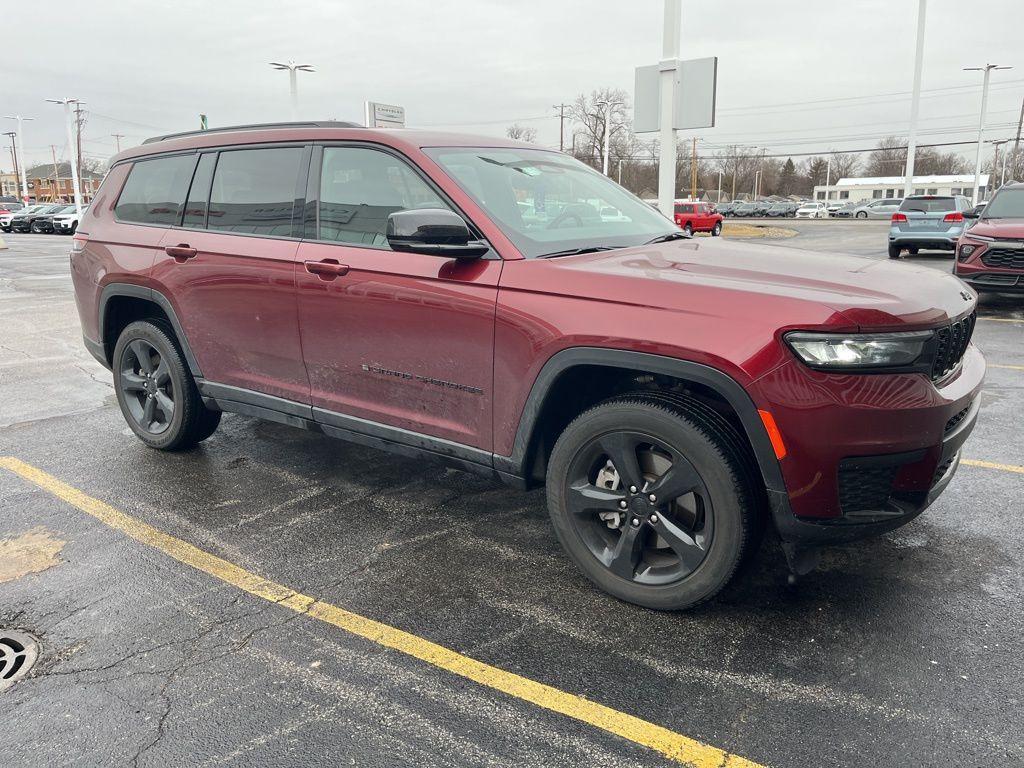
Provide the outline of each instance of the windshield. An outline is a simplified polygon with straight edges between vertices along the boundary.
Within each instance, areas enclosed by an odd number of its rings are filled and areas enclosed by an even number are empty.
[[[576,249],[625,247],[643,244],[658,236],[679,232],[678,228],[656,210],[593,169],[561,153],[523,148],[471,148],[441,147],[424,149],[491,217],[525,257],[533,258]]]
[[[1024,218],[1024,188],[1016,188],[1014,189],[1004,189],[998,192],[984,208],[981,215],[983,219],[1002,218]]]
[[[955,202],[953,197],[925,197],[923,198],[907,198],[901,205],[900,210],[907,212],[919,212],[926,213],[951,211],[955,210]]]

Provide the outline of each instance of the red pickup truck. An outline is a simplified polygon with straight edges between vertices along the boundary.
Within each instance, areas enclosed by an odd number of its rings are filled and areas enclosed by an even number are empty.
[[[723,216],[716,211],[713,206],[707,203],[691,202],[676,203],[674,209],[674,219],[676,224],[689,234],[696,232],[709,232],[714,236],[720,236],[722,229]]]

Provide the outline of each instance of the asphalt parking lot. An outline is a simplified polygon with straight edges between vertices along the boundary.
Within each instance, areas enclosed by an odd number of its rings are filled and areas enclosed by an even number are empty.
[[[8,250],[0,250],[0,457],[0,551],[0,628],[28,630],[41,640],[42,653],[30,676],[0,694],[9,727],[0,730],[0,756],[11,766],[101,765],[640,766],[691,764],[703,766],[1024,765],[1024,526],[1024,437],[1024,297],[983,296],[975,339],[990,363],[981,417],[952,486],[922,517],[894,534],[824,554],[819,570],[792,588],[779,548],[767,540],[750,574],[716,603],[686,614],[657,613],[617,602],[590,586],[558,550],[540,492],[520,494],[481,478],[238,415],[226,415],[216,435],[195,451],[169,456],[146,449],[124,425],[106,372],[83,348],[68,270],[67,237],[7,234]],[[884,258],[887,222],[783,221],[800,234],[778,245]],[[914,261],[949,271],[950,254],[920,254]]]

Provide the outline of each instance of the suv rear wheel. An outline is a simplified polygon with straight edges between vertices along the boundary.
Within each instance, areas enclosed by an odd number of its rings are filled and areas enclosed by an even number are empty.
[[[891,259],[900,259],[900,254],[902,249],[898,245],[890,244],[888,246],[888,257]]]
[[[114,386],[120,408],[131,429],[146,445],[161,450],[172,451],[190,448],[213,434],[219,424],[221,413],[206,408],[174,338],[173,332],[163,321],[134,321],[124,329],[118,339],[113,356]]]
[[[759,536],[758,512],[751,493],[751,476],[741,454],[740,439],[728,423],[700,403],[680,396],[641,393],[605,402],[583,413],[564,430],[552,452],[547,475],[547,506],[561,545],[591,581],[617,598],[650,608],[669,610],[688,608],[711,598],[728,583]]]

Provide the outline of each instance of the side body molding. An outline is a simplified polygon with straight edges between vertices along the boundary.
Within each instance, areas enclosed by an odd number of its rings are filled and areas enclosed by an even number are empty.
[[[739,417],[752,448],[769,495],[786,494],[783,477],[770,440],[753,401],[741,385],[728,375],[714,368],[701,364],[653,354],[624,350],[594,347],[576,347],[559,351],[547,361],[535,380],[521,414],[511,457],[494,455],[494,467],[500,473],[517,477],[525,477],[527,473],[526,461],[529,442],[546,396],[559,376],[572,367],[584,365],[598,365],[666,375],[705,386],[715,391],[729,403]]]
[[[181,345],[186,361],[193,376],[197,378],[202,378],[202,372],[198,363],[193,354],[183,329],[169,300],[161,293],[154,289],[129,283],[111,283],[103,288],[99,304],[99,329],[105,329],[108,303],[111,298],[122,296],[144,299],[157,304],[166,314]],[[103,352],[106,362],[110,360],[114,349],[108,349],[105,341],[101,338],[100,343],[103,347]],[[109,363],[102,361],[109,366]]]

